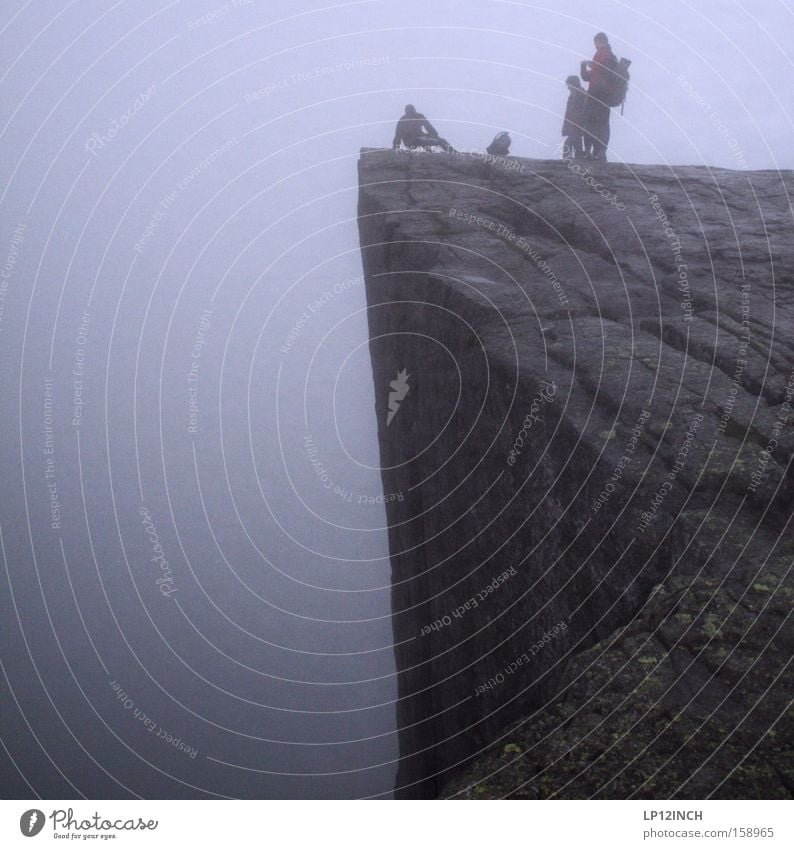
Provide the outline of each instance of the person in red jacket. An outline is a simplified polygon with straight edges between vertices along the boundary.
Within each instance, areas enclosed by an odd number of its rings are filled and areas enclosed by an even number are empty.
[[[596,51],[592,61],[582,61],[581,66],[581,78],[589,83],[585,123],[585,156],[595,160],[606,161],[606,154],[610,133],[610,107],[603,101],[608,99],[608,93],[612,84],[612,73],[617,61],[610,47],[607,35],[602,32],[595,35],[594,40]]]

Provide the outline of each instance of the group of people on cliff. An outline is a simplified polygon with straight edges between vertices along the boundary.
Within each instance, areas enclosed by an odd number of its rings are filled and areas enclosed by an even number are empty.
[[[580,67],[580,76],[572,75],[565,80],[569,93],[562,129],[564,160],[583,159],[605,162],[610,135],[610,109],[622,104],[627,91],[629,59],[618,60],[612,51],[607,35],[600,31],[594,36],[595,54],[592,60],[582,60]],[[405,108],[405,113],[398,121],[392,145],[396,151],[403,145],[409,150],[441,148],[450,153],[457,152],[447,140],[442,138],[426,117],[409,104]],[[510,139],[508,133],[504,132],[497,135],[488,149],[489,154],[505,156],[509,151]],[[588,83],[587,91],[582,86],[582,80]]]

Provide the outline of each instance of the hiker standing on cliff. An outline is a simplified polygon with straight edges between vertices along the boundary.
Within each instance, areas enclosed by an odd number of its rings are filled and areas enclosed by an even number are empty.
[[[583,158],[585,150],[584,141],[587,100],[587,94],[582,87],[578,76],[572,75],[565,80],[569,93],[562,129],[562,135],[565,139],[563,150],[563,159]]]
[[[581,76],[584,81],[589,82],[587,97],[585,125],[585,157],[598,161],[606,161],[606,152],[610,135],[610,107],[608,103],[611,98],[613,71],[617,64],[617,60],[610,47],[607,35],[602,32],[595,35],[594,40],[596,51],[592,61],[582,61],[581,66]]]
[[[435,146],[442,147],[449,153],[456,153],[455,149],[444,139],[440,137],[435,129],[424,115],[417,112],[414,106],[410,104],[405,107],[405,113],[398,121],[392,146],[397,151],[400,147],[400,143],[404,144],[406,148],[414,150],[418,148],[429,149]]]

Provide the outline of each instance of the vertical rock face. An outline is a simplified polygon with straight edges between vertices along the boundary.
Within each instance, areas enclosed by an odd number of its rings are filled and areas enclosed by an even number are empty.
[[[791,677],[785,671],[792,654],[791,609],[794,383],[794,251],[791,173],[609,165],[588,172],[557,162],[364,150],[360,160],[359,222],[369,310],[370,340],[393,572],[394,629],[399,672],[401,757],[397,796],[678,797],[791,795]]]

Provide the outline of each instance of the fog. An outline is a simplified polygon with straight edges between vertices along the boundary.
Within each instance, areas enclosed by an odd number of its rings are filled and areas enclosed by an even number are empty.
[[[413,102],[458,149],[482,150],[498,130],[510,130],[516,156],[558,158],[566,76],[593,54],[592,35],[604,29],[616,54],[634,61],[624,114],[612,113],[611,161],[765,169],[794,167],[790,87],[793,8],[785,2],[559,2],[552,8],[527,2],[285,2],[46,2],[3,7],[0,63],[3,147],[0,211],[0,350],[2,354],[2,713],[0,777],[6,798],[155,797],[346,798],[391,795],[397,755],[388,551],[376,436],[378,410],[374,406],[356,218],[358,151],[363,146],[388,147],[405,102]]]

